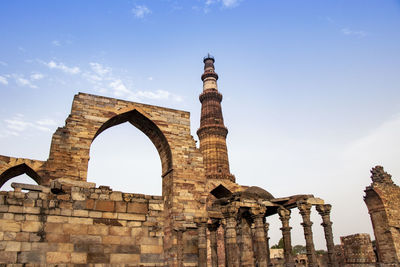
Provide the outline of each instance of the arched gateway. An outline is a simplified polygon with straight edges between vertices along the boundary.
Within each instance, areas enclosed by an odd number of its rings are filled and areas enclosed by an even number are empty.
[[[57,129],[52,138],[49,159],[41,161],[0,156],[0,184],[21,173],[28,173],[40,186],[15,184],[15,191],[0,192],[0,213],[8,213],[0,218],[0,236],[7,236],[6,246],[9,250],[0,250],[0,263],[13,264],[117,264],[133,266],[252,266],[265,266],[270,265],[268,241],[268,224],[265,217],[278,214],[282,222],[282,232],[285,242],[285,256],[286,266],[293,266],[289,221],[291,208],[299,208],[303,221],[309,266],[316,266],[315,251],[312,236],[310,214],[312,206],[316,206],[323,219],[330,266],[337,266],[333,252],[333,239],[330,218],[330,205],[324,205],[323,201],[310,195],[299,195],[283,198],[274,198],[271,194],[260,188],[238,185],[230,170],[226,141],[228,130],[224,124],[221,105],[222,97],[217,88],[218,76],[214,69],[214,58],[209,55],[204,58],[203,90],[199,98],[202,105],[200,127],[197,132],[201,146],[197,148],[190,131],[190,117],[188,112],[82,93],[77,94],[74,98],[71,111],[64,126]],[[106,129],[125,122],[129,122],[143,132],[152,142],[158,151],[162,167],[162,196],[153,196],[112,191],[108,186],[97,186],[86,179],[91,145],[94,139]],[[23,188],[29,193],[21,193]]]

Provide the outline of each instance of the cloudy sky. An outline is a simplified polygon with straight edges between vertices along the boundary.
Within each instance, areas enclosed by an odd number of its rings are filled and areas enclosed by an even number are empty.
[[[220,90],[224,96],[223,109],[226,125],[230,131],[227,139],[232,172],[240,184],[261,186],[277,197],[306,193],[314,194],[333,205],[332,217],[336,243],[340,236],[361,232],[373,234],[362,191],[371,183],[369,169],[380,163],[392,175],[395,182],[400,185],[400,52],[400,2],[392,0],[339,0],[333,1],[303,0],[259,1],[249,0],[79,1],[21,1],[0,1],[0,155],[47,160],[52,133],[63,124],[69,113],[74,94],[84,92],[190,111],[193,137],[199,125],[202,59],[208,52],[215,56]],[[92,144],[88,180],[99,185],[109,185],[115,190],[161,195],[161,166],[156,148],[137,128],[124,124],[104,131]],[[293,244],[304,244],[298,212],[293,210]],[[314,216],[314,229],[317,248],[324,248],[319,216]],[[270,218],[272,245],[279,240],[279,220]],[[11,181],[26,181],[23,176]]]

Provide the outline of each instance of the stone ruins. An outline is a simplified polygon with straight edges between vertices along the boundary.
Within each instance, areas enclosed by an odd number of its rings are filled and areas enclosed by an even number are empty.
[[[81,93],[74,97],[71,112],[63,127],[58,128],[53,135],[49,157],[46,161],[0,156],[0,185],[21,174],[29,175],[38,185],[12,183],[13,191],[0,191],[0,264],[12,266],[67,266],[71,265],[92,266],[247,266],[267,267],[271,265],[268,216],[278,215],[282,223],[283,253],[282,266],[324,266],[315,252],[310,212],[317,212],[322,218],[322,225],[326,241],[326,266],[375,266],[375,261],[384,266],[399,266],[400,250],[400,190],[379,165],[372,170],[372,184],[366,190],[365,201],[368,207],[375,233],[377,257],[376,261],[369,237],[362,236],[342,238],[341,254],[334,244],[330,217],[331,205],[312,195],[298,195],[287,197],[275,197],[261,188],[242,186],[235,182],[235,176],[230,173],[226,141],[228,131],[224,124],[221,106],[222,97],[217,86],[218,75],[214,70],[214,58],[209,55],[204,58],[203,91],[200,95],[201,109],[201,124],[197,132],[200,142],[199,149],[190,133],[190,118],[188,112]],[[109,127],[128,122],[147,135],[158,151],[162,167],[162,197],[113,191],[108,186],[98,186],[86,180],[91,142]],[[301,215],[306,247],[306,255],[295,257],[292,253],[290,217],[292,209],[298,209]],[[345,255],[346,260],[340,259],[340,255]]]

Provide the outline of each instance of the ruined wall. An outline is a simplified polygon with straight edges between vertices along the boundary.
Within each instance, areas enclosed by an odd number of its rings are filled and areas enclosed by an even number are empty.
[[[165,260],[169,266],[177,266],[179,262],[185,262],[189,264],[198,260],[188,256],[192,251],[192,246],[184,246],[195,242],[196,218],[205,217],[207,197],[206,182],[203,164],[203,157],[196,145],[190,131],[190,116],[189,112],[170,109],[110,98],[80,93],[74,96],[71,112],[67,119],[64,127],[59,127],[53,135],[48,161],[38,161],[26,159],[16,159],[0,155],[0,183],[25,172],[41,185],[49,185],[55,181],[68,180],[86,183],[91,143],[97,136],[110,127],[126,122],[131,124],[147,135],[154,145],[159,153],[162,169],[162,177],[161,177],[164,212],[162,216],[163,222]],[[185,254],[180,252],[177,245],[180,241],[185,250],[191,249]]]
[[[52,194],[49,188],[43,188],[41,192],[30,191],[26,193],[16,191],[0,192],[0,263],[11,264],[17,263],[56,264],[68,263],[77,264],[130,264],[130,266],[163,266],[163,202],[161,196],[153,196],[115,192],[106,187],[94,188],[72,187],[69,193]]]
[[[340,238],[343,250],[344,260],[347,266],[367,266],[372,265],[370,266],[375,266],[376,258],[373,249],[371,240],[369,234],[356,234],[347,236]]]
[[[366,188],[364,200],[368,208],[374,231],[378,261],[384,264],[400,264],[400,188],[392,180],[390,175],[385,172],[381,166],[377,166],[371,170],[372,184]]]

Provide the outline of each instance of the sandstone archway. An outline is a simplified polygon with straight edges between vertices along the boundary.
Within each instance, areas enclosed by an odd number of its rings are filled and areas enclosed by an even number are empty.
[[[170,147],[164,135],[157,125],[142,114],[137,110],[135,109],[115,116],[106,121],[97,131],[92,140],[92,143],[96,137],[104,131],[109,128],[120,124],[128,122],[137,128],[145,134],[149,138],[156,148],[159,154],[161,162],[162,170],[162,176],[165,176],[172,168],[172,156]]]

